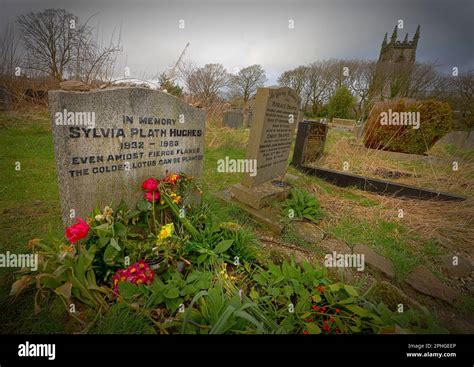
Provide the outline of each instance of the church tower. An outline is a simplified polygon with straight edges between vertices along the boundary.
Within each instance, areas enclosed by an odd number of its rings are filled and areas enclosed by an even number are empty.
[[[372,100],[379,100],[396,98],[405,96],[408,90],[411,75],[416,56],[416,51],[420,35],[420,25],[418,25],[413,39],[409,40],[408,32],[405,36],[403,41],[398,40],[398,28],[396,25],[391,36],[390,41],[388,41],[386,32],[381,46],[379,58],[377,63],[375,76],[372,83],[370,94]]]

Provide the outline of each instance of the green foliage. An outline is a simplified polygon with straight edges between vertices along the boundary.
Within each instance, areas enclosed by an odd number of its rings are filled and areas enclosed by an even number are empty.
[[[166,272],[161,279],[155,278],[154,282],[148,287],[144,285],[135,285],[130,283],[124,282],[119,283],[119,288],[120,296],[128,303],[136,303],[140,306],[149,309],[155,308],[159,305],[163,305],[173,314],[177,311],[180,305],[188,301],[197,293],[202,290],[206,290],[210,288],[212,283],[212,273],[208,272],[194,271],[185,276],[179,272]]]
[[[383,323],[388,325],[392,324],[397,325],[406,333],[425,334],[447,334],[448,330],[437,325],[433,317],[428,313],[410,309],[401,313],[397,312],[393,312],[388,309],[386,305],[380,303],[376,308],[381,318]]]
[[[188,255],[195,257],[198,265],[204,264],[206,266],[217,263],[221,260],[232,261],[251,261],[256,259],[257,255],[258,242],[255,236],[251,232],[232,222],[215,223],[212,217],[209,217],[207,221],[201,226],[201,230],[198,238],[189,242],[186,248]]]
[[[325,269],[318,269],[307,263],[303,263],[301,267],[285,261],[281,266],[269,263],[267,271],[262,271],[254,275],[253,279],[256,283],[249,295],[257,304],[265,309],[272,319],[276,320],[279,326],[279,332],[291,333],[304,331],[317,334],[324,332],[329,333],[377,333],[385,327],[393,327],[394,323],[390,319],[388,324],[384,323],[373,305],[365,300],[359,293],[355,287],[341,283],[331,284],[326,277]],[[293,305],[293,313],[289,310]]]
[[[371,111],[367,120],[365,130],[364,143],[367,148],[380,149],[413,154],[425,154],[438,140],[452,129],[452,112],[448,103],[433,100],[409,102],[402,100],[381,102],[375,105]],[[420,126],[418,130],[409,125],[381,125],[380,121],[382,112],[388,113],[389,109],[393,112],[420,112]]]
[[[159,77],[159,82],[160,88],[161,90],[165,90],[169,93],[177,97],[181,98],[183,94],[183,88],[181,87],[172,80],[167,77],[165,73],[161,73]]]
[[[154,334],[155,332],[149,319],[141,313],[134,311],[125,304],[118,303],[113,305],[108,312],[90,332],[94,334]]]
[[[93,211],[91,217],[96,219],[91,224],[91,230],[86,242],[87,247],[95,246],[97,249],[97,255],[94,260],[95,273],[101,280],[106,281],[110,278],[117,268],[124,266],[125,248],[131,243],[142,236],[135,232],[133,227],[137,223],[145,221],[143,214],[138,210],[129,210],[124,201],[121,202],[114,212],[113,208],[106,207],[102,212],[97,208]]]
[[[315,222],[323,217],[323,213],[318,201],[317,200],[314,195],[312,195],[305,190],[297,188],[293,188],[290,192],[290,197],[284,201],[282,205],[284,212],[285,217],[290,217],[290,210],[293,210],[292,214],[294,214],[294,219],[306,219],[310,221]]]
[[[337,89],[334,95],[330,99],[328,105],[328,116],[331,118],[335,117],[338,118],[352,118],[352,112],[354,104],[354,98],[348,88],[343,85]]]
[[[220,282],[209,290],[198,293],[193,299],[183,318],[181,333],[217,334],[232,333],[264,333],[264,324],[252,315],[251,310],[257,308],[255,303],[248,301],[242,301],[238,294],[234,294],[226,291],[222,283]]]
[[[35,300],[35,309],[38,313],[40,309],[40,301],[44,296],[44,292],[50,292],[59,296],[65,302],[66,308],[71,297],[75,298],[94,309],[103,311],[108,309],[106,298],[110,296],[110,290],[97,284],[93,265],[97,249],[94,245],[87,249],[83,245],[74,246],[67,246],[60,242],[49,245],[39,242],[33,244],[33,253],[35,253],[42,259],[36,272],[29,271],[18,280],[12,284],[11,295],[17,296],[25,289],[31,285],[35,284],[37,289]],[[35,251],[37,246],[38,251]]]

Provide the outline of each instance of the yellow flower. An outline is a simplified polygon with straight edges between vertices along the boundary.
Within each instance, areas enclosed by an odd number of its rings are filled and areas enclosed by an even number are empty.
[[[171,193],[170,196],[172,200],[175,204],[179,204],[180,203],[182,198],[180,197],[182,196],[180,196],[175,193]]]
[[[165,239],[169,237],[173,234],[174,226],[174,224],[173,223],[169,223],[164,226],[162,226],[162,227],[159,234],[159,238],[161,239]]]

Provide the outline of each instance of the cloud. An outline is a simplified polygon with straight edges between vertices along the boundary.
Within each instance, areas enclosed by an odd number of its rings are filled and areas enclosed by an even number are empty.
[[[223,1],[140,1],[136,2],[101,0],[79,2],[67,0],[59,1],[33,1],[5,0],[4,10],[0,20],[9,19],[24,12],[54,7],[65,8],[84,19],[99,10],[99,14],[94,19],[100,27],[104,40],[121,27],[123,52],[118,61],[118,74],[127,62],[133,76],[153,75],[170,67],[176,61],[187,42],[191,43],[185,58],[200,64],[219,62],[231,71],[236,67],[244,67],[255,63],[262,64],[269,77],[269,84],[274,84],[279,74],[285,70],[320,59],[339,58],[377,59],[384,32],[391,33],[398,19],[404,19],[405,30],[412,36],[418,23],[423,27],[416,60],[427,62],[437,62],[442,70],[450,70],[453,64],[462,69],[474,68],[474,49],[471,34],[471,21],[474,14],[472,1],[428,1],[424,0],[400,1],[337,0],[329,1],[264,1],[258,2],[227,0]],[[185,21],[185,29],[179,29],[178,23],[181,18]],[[294,21],[295,29],[288,29],[289,19]]]

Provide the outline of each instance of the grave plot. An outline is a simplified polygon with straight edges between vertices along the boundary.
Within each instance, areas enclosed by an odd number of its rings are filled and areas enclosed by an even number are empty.
[[[411,102],[397,101],[393,102],[380,102],[374,106],[364,126],[362,136],[358,130],[353,134],[330,127],[324,154],[314,166],[356,175],[403,184],[439,192],[451,193],[457,196],[473,196],[471,181],[474,176],[474,155],[465,143],[466,139],[456,148],[447,137],[442,137],[449,131],[451,124],[451,112],[444,103],[430,101],[422,105]],[[431,116],[434,110],[439,112],[436,116]],[[412,110],[419,112],[407,112]],[[454,136],[452,132],[448,136]]]
[[[233,284],[239,284],[242,275],[234,264],[238,255],[240,264],[250,261],[282,263],[293,258],[297,263],[310,262],[315,269],[322,267],[324,273],[314,273],[313,277],[326,276],[330,284],[340,282],[355,287],[361,294],[370,289],[371,299],[384,302],[395,312],[400,302],[407,309],[419,310],[423,306],[439,316],[436,322],[444,328],[435,330],[461,330],[465,332],[471,330],[465,304],[457,301],[466,297],[470,284],[469,245],[473,230],[469,223],[470,207],[465,203],[454,208],[445,203],[410,201],[377,195],[349,188],[339,188],[319,179],[308,176],[293,168],[283,170],[284,180],[300,191],[279,202],[271,202],[267,208],[277,217],[283,231],[278,236],[259,220],[254,220],[236,202],[219,204],[213,194],[242,182],[244,174],[239,172],[223,173],[216,171],[221,158],[246,159],[246,145],[250,138],[249,130],[232,130],[211,125],[205,132],[205,148],[202,186],[204,207],[195,215],[219,224],[206,240],[197,242],[214,244],[211,250],[223,240],[235,241],[221,256],[227,256],[228,267],[221,274],[232,278]],[[22,122],[19,126],[23,134],[38,139],[38,123],[44,137],[35,145],[25,149],[24,141],[17,140],[18,148],[29,154],[45,156],[39,178],[27,182],[34,195],[27,197],[27,203],[36,203],[38,209],[33,213],[26,202],[17,197],[15,205],[9,204],[14,210],[3,212],[9,219],[14,214],[31,224],[33,236],[37,236],[43,223],[55,223],[56,236],[66,242],[60,221],[59,194],[47,190],[58,187],[52,180],[56,167],[51,139],[51,121],[45,111],[35,117],[30,112],[16,112],[8,117]],[[22,226],[3,228],[3,238],[12,238],[18,246],[32,238]],[[171,254],[179,248],[177,239],[192,232],[186,231],[179,220],[175,218],[174,235],[164,240]],[[251,282],[252,286],[243,286],[243,296],[257,301],[255,290],[261,296],[272,287]],[[201,258],[199,266],[196,259],[203,253],[197,252],[192,255],[186,254],[183,258],[191,263],[191,269],[206,269],[209,257]],[[348,260],[355,268],[325,267],[326,255],[332,255],[331,264],[339,264],[337,254],[345,254],[343,261]],[[163,317],[179,317],[179,305],[169,301],[163,307]],[[18,298],[26,307],[9,308],[3,317],[9,317],[31,305],[34,299]],[[442,280],[434,289],[415,280],[430,279],[427,270]],[[108,311],[96,330],[120,330],[112,328]],[[67,330],[81,330],[82,325],[67,316]],[[186,273],[190,270],[187,263],[177,257],[171,270],[184,267]],[[89,155],[80,163],[97,165],[97,154]],[[365,271],[357,271],[358,259],[357,254],[365,256]],[[140,257],[146,241],[139,241],[132,246]],[[146,320],[141,320],[141,330],[156,331]],[[453,253],[459,256],[461,267],[451,266]],[[55,315],[64,315],[60,301],[54,308]],[[78,312],[88,313],[88,307],[76,302]],[[108,211],[95,214],[106,224]],[[21,184],[13,177],[9,192],[16,192],[15,185]],[[151,215],[149,204],[142,202],[140,208]],[[118,208],[112,208],[114,220],[120,221]],[[188,296],[178,296],[179,301],[187,306]],[[119,236],[117,245],[131,248]],[[141,195],[145,194],[140,182],[135,188]],[[162,270],[156,269],[157,279],[162,279],[163,269],[160,264]],[[453,323],[452,313],[465,324]],[[45,154],[37,148],[49,147],[50,153]],[[7,328],[18,327],[8,318]],[[164,195],[171,186],[167,183],[161,194]],[[30,330],[31,325],[21,325],[22,330]],[[159,265],[148,258],[150,267]],[[22,234],[23,238],[15,240],[15,233]],[[399,218],[399,209],[403,209],[403,218]],[[197,227],[199,232],[204,228],[201,223]],[[285,272],[294,267],[285,265]],[[169,231],[164,227],[163,238]],[[207,282],[205,275],[198,280]],[[289,208],[295,212],[291,219]],[[44,310],[49,310],[48,305],[42,305]],[[278,301],[279,307],[288,307]],[[49,182],[48,186],[41,186],[43,182]],[[296,323],[290,328],[300,328]]]

